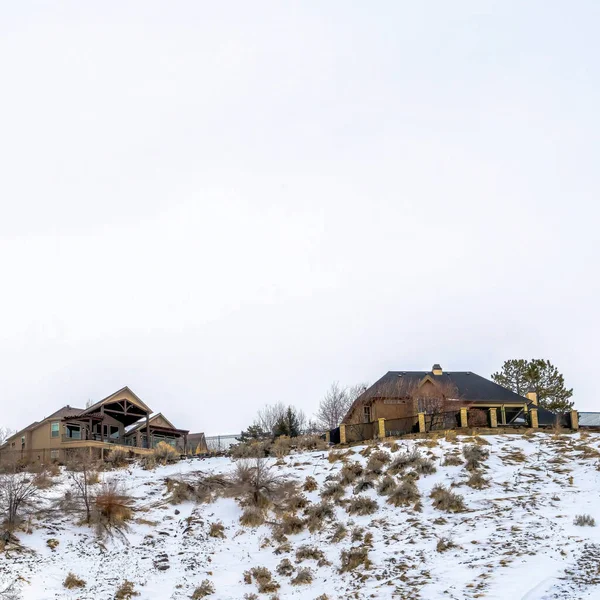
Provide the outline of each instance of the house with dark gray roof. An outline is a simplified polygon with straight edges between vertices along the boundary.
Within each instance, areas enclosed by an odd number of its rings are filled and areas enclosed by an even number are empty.
[[[489,417],[490,411],[495,413],[497,425],[525,422],[529,406],[537,409],[541,424],[551,424],[554,414],[539,407],[536,394],[533,390],[522,396],[490,380],[470,371],[444,371],[439,364],[435,364],[430,371],[389,371],[384,375],[355,400],[342,422],[346,424],[354,424],[374,422],[382,418],[388,420],[400,419],[415,420],[418,413],[447,412],[456,412],[463,407],[469,407],[469,414],[478,415],[480,419]]]

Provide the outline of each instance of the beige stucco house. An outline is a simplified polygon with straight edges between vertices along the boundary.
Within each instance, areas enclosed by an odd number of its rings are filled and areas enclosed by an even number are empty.
[[[188,449],[187,438],[189,430],[178,429],[161,413],[155,414],[129,387],[125,387],[84,409],[77,408],[67,405],[39,421],[35,421],[6,440],[0,448],[0,461],[17,460],[40,462],[65,461],[70,450],[85,448],[102,458],[113,448],[120,447],[134,454],[148,454],[162,440],[186,453]]]

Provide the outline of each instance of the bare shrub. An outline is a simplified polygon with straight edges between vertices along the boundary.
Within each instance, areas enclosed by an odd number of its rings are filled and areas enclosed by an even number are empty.
[[[586,513],[581,515],[577,515],[574,520],[574,525],[581,526],[586,526],[595,527],[595,519]]]
[[[470,444],[463,447],[463,455],[466,460],[465,468],[468,470],[476,470],[481,468],[482,463],[489,457],[489,451],[478,444]]]
[[[365,569],[368,569],[372,566],[368,556],[368,549],[364,547],[353,547],[349,549],[341,552],[340,560],[341,564],[340,571],[342,573],[352,571],[361,566]]]
[[[382,473],[385,464],[381,461],[373,454],[369,459],[366,466],[366,472],[378,475]]]
[[[185,481],[172,479],[166,479],[167,490],[171,492],[168,501],[172,504],[177,505],[187,501],[189,501],[195,497],[195,491],[193,486]]]
[[[180,453],[172,446],[161,440],[153,450],[153,455],[156,462],[163,465],[170,464],[177,462],[180,458]]]
[[[295,557],[297,562],[301,563],[305,560],[312,560],[319,561],[325,558],[324,553],[320,549],[313,546],[306,545],[302,545],[297,549]]]
[[[339,500],[344,496],[345,492],[345,488],[341,483],[337,482],[330,482],[325,485],[321,491],[320,495],[323,500]]]
[[[295,570],[294,566],[288,558],[284,558],[279,564],[276,569],[277,574],[281,576],[291,576]]]
[[[222,475],[200,475],[196,481],[194,487],[194,496],[196,501],[200,503],[210,503],[214,501],[216,497],[228,494],[229,491],[232,487],[232,483],[230,479]]]
[[[307,585],[312,583],[313,579],[312,571],[308,568],[302,568],[298,570],[296,576],[291,581],[291,585]]]
[[[281,436],[276,439],[271,448],[271,453],[278,458],[282,458],[282,457],[290,454],[291,450],[291,439],[287,436]]]
[[[218,521],[218,522],[211,523],[209,531],[209,536],[215,538],[225,538],[224,527],[222,522]]]
[[[311,533],[321,530],[326,519],[332,520],[334,517],[334,512],[333,508],[330,504],[323,502],[308,507],[305,512],[307,519],[306,523],[308,528]]]
[[[247,506],[243,511],[241,516],[239,520],[242,525],[248,527],[257,527],[263,524],[265,520],[263,512],[260,508],[253,506]]]
[[[433,500],[433,504],[434,508],[447,512],[463,512],[466,510],[463,497],[451,491],[447,488],[440,484],[436,484],[432,489],[430,496]]]
[[[378,485],[377,490],[378,494],[386,496],[390,494],[397,486],[396,482],[394,478],[386,474],[382,479]]]
[[[300,450],[310,451],[325,450],[329,447],[326,441],[320,435],[316,434],[308,434],[306,435],[302,435],[294,438],[295,446]]]
[[[418,488],[412,480],[405,480],[388,494],[387,502],[397,507],[410,505],[420,500],[420,494]]]
[[[106,462],[116,469],[120,469],[122,467],[126,467],[128,463],[129,453],[121,448],[116,448],[112,450],[106,458]]]
[[[434,474],[437,470],[435,463],[430,459],[424,457],[415,463],[413,466],[414,471],[419,474],[425,475]]]
[[[482,489],[489,486],[489,481],[485,478],[483,476],[479,471],[474,471],[465,484],[474,489]]]
[[[115,595],[115,600],[130,600],[134,597],[140,595],[139,592],[135,591],[134,585],[132,581],[125,580],[121,586],[120,586]]]
[[[237,497],[241,499],[242,503],[264,508],[283,501],[291,493],[297,493],[297,489],[294,483],[274,473],[272,468],[267,463],[265,459],[255,459],[251,461],[242,461],[237,464],[232,479],[232,486],[231,492]]]
[[[339,480],[341,484],[345,485],[353,483],[363,472],[363,468],[361,464],[355,461],[344,465],[340,471],[340,475]]]
[[[362,541],[364,537],[364,528],[360,527],[355,527],[352,531],[351,539],[352,543]]]
[[[352,515],[369,515],[375,513],[378,507],[377,502],[365,496],[360,496],[351,499],[346,507],[347,512]]]
[[[370,458],[373,458],[385,464],[387,464],[391,461],[391,457],[389,453],[384,450],[380,449],[378,450],[377,450],[372,453]]]
[[[446,551],[456,547],[456,545],[450,538],[444,537],[440,537],[436,545],[436,551],[440,553],[446,552]]]
[[[72,503],[71,507],[65,506],[67,510],[71,509],[80,511],[84,513],[84,520],[88,525],[91,521],[93,502],[92,493],[93,487],[98,481],[98,474],[96,470],[97,465],[90,454],[86,449],[79,449],[74,451],[69,452],[66,467],[66,472],[71,482],[72,496]]]
[[[122,485],[116,481],[109,481],[102,484],[101,489],[95,494],[93,502],[92,518],[92,522],[96,524],[99,533],[105,532],[111,534],[115,532],[122,533],[127,527],[127,522],[132,519],[133,509],[133,500],[125,491]]]
[[[307,477],[303,485],[303,490],[307,492],[311,492],[316,490],[319,487],[315,478],[311,476],[307,476]]]
[[[285,498],[283,502],[284,510],[294,512],[298,510],[303,509],[307,507],[309,503],[308,499],[303,494],[299,493],[293,493]]]
[[[49,473],[44,469],[34,477],[33,482],[35,486],[39,489],[46,489],[55,484]]]
[[[215,591],[214,585],[207,579],[204,579],[201,583],[194,591],[191,597],[192,600],[199,600],[213,594]]]
[[[233,459],[241,459],[262,458],[266,457],[271,446],[271,442],[266,440],[262,441],[258,441],[244,442],[231,446],[230,450],[230,454]]]
[[[3,516],[6,529],[10,532],[18,525],[22,517],[33,507],[39,492],[37,487],[35,486],[34,479],[26,473],[18,472],[15,466],[15,470],[0,474],[0,515]]]

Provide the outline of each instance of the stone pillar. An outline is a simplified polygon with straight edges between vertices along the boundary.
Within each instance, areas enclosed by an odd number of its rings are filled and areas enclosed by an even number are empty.
[[[539,427],[538,416],[538,409],[532,407],[529,412],[530,412],[530,424],[532,428],[537,428]]]
[[[506,416],[505,405],[502,405],[501,408],[501,423],[502,425],[506,425]]]
[[[468,427],[468,415],[467,408],[461,408],[460,411],[460,428],[464,428]]]
[[[526,396],[526,398],[532,403],[537,406],[538,404],[537,394],[535,390],[531,388],[527,391]]]
[[[419,432],[424,434],[425,430],[425,414],[423,413],[418,413],[418,418]]]
[[[578,413],[576,410],[572,410],[570,414],[571,414],[571,429],[575,430],[579,430]]]
[[[385,438],[385,419],[383,418],[379,418],[378,421],[378,437],[381,439]]]
[[[494,407],[490,408],[489,407],[490,421],[490,427],[495,428],[496,428],[498,424],[497,421],[497,409]]]
[[[331,441],[331,435],[328,430],[327,432],[326,430],[325,435],[325,441],[329,444]]]
[[[339,428],[340,430],[340,442],[341,444],[345,444],[346,442],[346,426],[345,424],[341,424]]]

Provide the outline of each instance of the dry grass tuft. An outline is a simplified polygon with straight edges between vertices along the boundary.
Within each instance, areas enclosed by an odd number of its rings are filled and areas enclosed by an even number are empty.
[[[347,512],[352,515],[370,515],[376,512],[378,505],[376,501],[369,498],[365,496],[359,496],[350,500],[346,507]]]
[[[277,574],[281,576],[291,576],[295,570],[294,566],[288,558],[284,558],[279,564],[276,569]]]
[[[418,489],[414,482],[410,479],[404,481],[394,489],[391,492],[388,496],[387,502],[397,507],[410,505],[420,500],[420,494]]]
[[[291,513],[287,513],[282,516],[281,521],[277,525],[278,530],[280,534],[285,535],[295,535],[299,533],[305,528],[306,522],[295,515]]]
[[[368,549],[364,547],[353,547],[348,550],[343,550],[341,553],[340,560],[341,564],[340,571],[342,573],[354,570],[361,565],[364,569],[368,569],[372,566],[368,556]]]
[[[317,482],[315,478],[311,476],[308,476],[305,481],[303,486],[303,490],[306,492],[311,492],[317,490],[318,486]]]
[[[241,516],[239,520],[240,524],[244,526],[253,528],[258,527],[264,524],[265,518],[263,512],[260,508],[253,506],[249,506],[244,509]]]
[[[86,586],[86,582],[71,572],[69,572],[66,578],[63,583],[63,586],[68,589],[75,589],[82,588]]]
[[[224,531],[224,525],[220,521],[218,522],[211,523],[209,532],[209,536],[215,538],[226,538]]]
[[[308,568],[302,568],[298,570],[296,576],[291,581],[291,585],[307,585],[312,583],[313,579],[312,571]]]
[[[353,489],[353,494],[358,494],[370,489],[374,488],[374,480],[366,478],[360,478],[356,483]]]
[[[340,471],[339,481],[344,485],[351,484],[359,477],[363,474],[363,468],[361,464],[355,461],[344,465]]]
[[[344,524],[338,523],[336,526],[330,539],[330,542],[334,543],[338,543],[344,539],[347,535],[347,529]]]
[[[295,557],[297,562],[301,563],[305,560],[312,560],[319,561],[325,558],[323,551],[316,547],[307,545],[302,545],[297,549]]]
[[[332,520],[334,517],[334,510],[331,504],[323,502],[313,505],[307,508],[305,512],[307,519],[306,523],[309,530],[312,534],[316,531],[320,531],[323,527],[325,520]]]
[[[115,468],[121,468],[127,466],[128,462],[128,452],[121,448],[116,448],[111,451],[106,460]]]
[[[414,447],[410,452],[404,452],[396,456],[388,468],[387,473],[391,475],[396,475],[402,472],[407,468],[419,462],[423,458],[418,448]]]
[[[476,471],[477,472],[473,472],[469,479],[467,480],[466,484],[470,487],[474,489],[481,489],[489,487],[490,483],[480,472]]]
[[[135,591],[133,582],[125,580],[121,586],[120,586],[115,595],[115,600],[130,600],[134,597],[140,595],[139,592]]]
[[[463,447],[463,455],[466,461],[465,469],[472,471],[477,470],[481,468],[483,461],[487,460],[489,454],[488,450],[477,444],[471,444]]]
[[[436,551],[440,553],[446,552],[448,550],[455,548],[456,544],[449,538],[445,537],[440,537],[436,545]]]
[[[127,522],[131,520],[133,513],[133,499],[126,492],[122,484],[116,481],[109,481],[102,484],[100,491],[95,495],[93,508],[92,521],[96,524],[100,531],[104,531],[110,533],[117,531],[121,532],[126,528]]]
[[[259,593],[273,593],[277,591],[281,585],[272,579],[272,574],[266,567],[255,567],[250,570],[250,573],[257,585]]]
[[[463,497],[451,491],[447,488],[440,484],[436,484],[432,490],[430,496],[433,500],[433,504],[434,508],[447,512],[463,512],[466,510]]]
[[[323,500],[339,500],[343,497],[345,493],[345,489],[343,485],[339,482],[328,482],[323,488],[320,495]]]
[[[213,594],[215,591],[214,585],[207,579],[204,579],[201,583],[194,591],[191,597],[192,600],[199,600]]]
[[[461,466],[464,462],[462,458],[455,452],[449,452],[444,456],[444,460],[441,466]]]
[[[377,490],[378,494],[386,496],[390,494],[397,486],[396,482],[394,478],[386,474],[382,479],[378,485]]]

